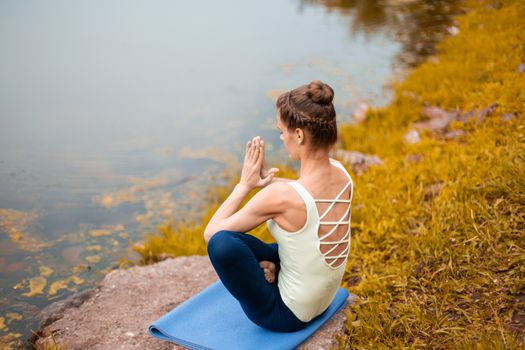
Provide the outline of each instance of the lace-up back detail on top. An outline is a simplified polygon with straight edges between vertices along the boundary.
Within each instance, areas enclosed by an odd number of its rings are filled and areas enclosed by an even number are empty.
[[[336,197],[331,199],[315,198],[297,181],[286,182],[295,189],[306,205],[306,221],[303,227],[297,231],[293,232],[286,231],[272,219],[267,220],[267,225],[270,232],[277,241],[279,247],[280,269],[278,277],[278,287],[284,302],[301,321],[307,322],[322,312],[329,306],[337,291],[343,277],[350,246],[351,234],[350,230],[351,210],[351,203],[353,195],[353,185],[351,177],[341,163],[330,158],[331,163],[343,171],[348,180]]]
[[[349,180],[334,199],[315,199],[300,183],[296,182],[308,195],[316,204],[317,213],[323,212],[319,217],[319,226],[317,232],[319,238],[317,248],[319,252],[324,258],[326,265],[332,268],[336,269],[342,266],[346,261],[350,246],[351,203],[353,194],[353,185],[351,177],[340,163],[331,159],[331,163],[342,170]],[[336,207],[345,208],[344,213],[338,217]],[[322,210],[320,210],[324,204],[330,204]],[[325,220],[329,217],[334,218],[338,220]],[[345,195],[350,188],[349,196]]]
[[[337,268],[344,264],[348,255],[350,244],[350,229],[351,203],[353,191],[351,178],[344,169],[342,169],[349,180],[336,197],[335,199],[313,199],[317,203],[331,203],[319,217],[319,232],[318,230],[319,243],[318,248],[320,253],[324,256],[326,264],[333,268]],[[324,221],[325,218],[336,205],[346,206],[344,213],[337,221]],[[346,229],[342,239],[334,239],[338,232],[338,228],[345,228]],[[350,199],[341,198],[350,187]],[[326,226],[326,230],[322,229],[322,226]],[[323,246],[329,248],[327,251]]]

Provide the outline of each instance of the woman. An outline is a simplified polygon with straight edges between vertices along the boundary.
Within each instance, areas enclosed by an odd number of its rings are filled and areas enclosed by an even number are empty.
[[[240,180],[230,195],[218,209],[207,225],[204,234],[210,259],[222,283],[238,301],[249,319],[261,327],[275,331],[291,332],[300,330],[325,311],[335,296],[343,276],[350,245],[350,211],[353,192],[351,177],[341,164],[329,157],[329,152],[337,139],[336,113],[332,102],[334,93],[330,86],[317,80],[283,94],[277,100],[277,124],[284,146],[292,159],[300,161],[300,178],[296,181],[273,176],[279,170],[275,168],[267,170],[264,166],[264,142],[258,136],[248,142]],[[268,244],[246,233],[265,221],[277,243]],[[250,191],[261,188],[248,203],[238,210],[240,204]]]

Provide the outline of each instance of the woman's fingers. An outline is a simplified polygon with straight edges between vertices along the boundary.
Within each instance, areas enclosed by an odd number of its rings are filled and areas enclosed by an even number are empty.
[[[250,140],[246,143],[245,156],[244,160],[246,163],[247,158],[248,160],[248,155],[251,145],[251,140]]]
[[[256,159],[256,163],[257,167],[261,168],[263,164],[263,160],[264,158],[262,148],[261,146],[258,146],[258,158]]]
[[[265,152],[264,145],[264,140],[261,140],[260,143],[262,153],[263,163],[264,161],[265,154],[264,150]]]
[[[259,147],[258,142],[256,142],[256,145],[254,147],[254,154],[253,161],[254,165],[258,165],[258,162],[260,158],[260,145]]]
[[[247,142],[246,149],[245,162],[262,168],[264,161],[264,141],[259,137],[261,136],[256,136],[251,140]]]
[[[259,146],[258,148],[259,142],[259,136],[257,136],[253,138],[251,144],[251,151],[249,155],[249,161],[252,163],[256,163],[259,153]]]
[[[257,155],[256,153],[257,151],[257,147],[255,142],[252,142],[251,152],[250,157],[250,161],[252,164],[255,163]]]

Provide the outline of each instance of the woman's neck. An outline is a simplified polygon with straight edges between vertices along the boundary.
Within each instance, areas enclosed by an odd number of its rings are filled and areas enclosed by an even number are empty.
[[[322,177],[327,175],[327,173],[330,169],[330,162],[327,150],[321,149],[315,151],[308,151],[304,153],[301,157],[300,162],[300,175],[299,179],[305,181],[313,180],[317,180]]]

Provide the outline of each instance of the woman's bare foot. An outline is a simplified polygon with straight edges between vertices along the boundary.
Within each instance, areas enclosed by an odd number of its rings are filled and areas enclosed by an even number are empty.
[[[274,263],[270,261],[260,261],[259,264],[262,269],[263,269],[265,278],[266,279],[268,283],[274,283],[274,282],[276,278],[276,268],[277,270],[275,263]]]

